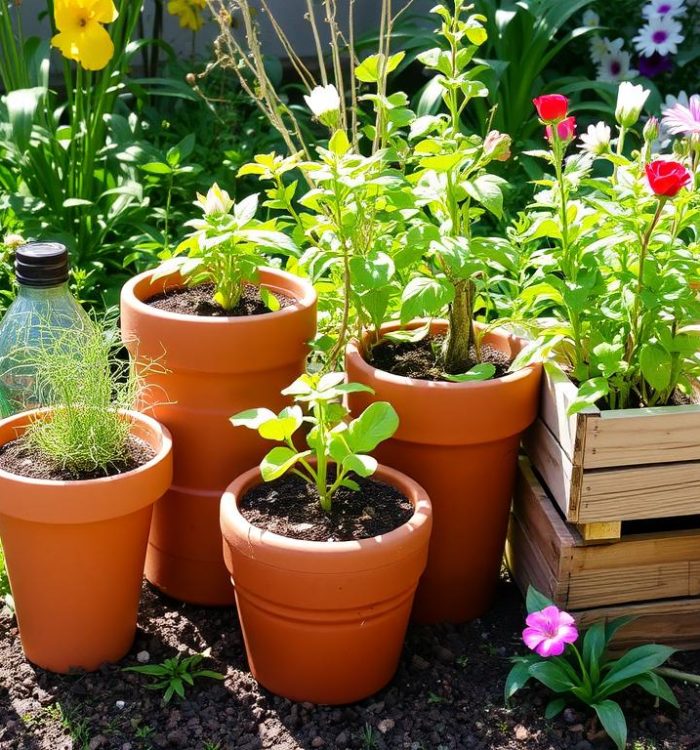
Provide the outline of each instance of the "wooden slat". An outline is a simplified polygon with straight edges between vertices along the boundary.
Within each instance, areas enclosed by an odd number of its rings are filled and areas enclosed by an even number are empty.
[[[547,363],[543,370],[540,416],[571,461],[574,461],[576,437],[583,414],[568,416],[567,411],[570,404],[576,398],[577,390],[566,374],[553,363]],[[600,414],[596,408],[585,410],[585,414]]]
[[[700,460],[700,405],[689,405],[629,410],[615,410],[600,413],[600,419],[587,419],[585,439],[583,445],[583,465],[588,469]]]
[[[626,648],[650,642],[660,643],[683,649],[700,649],[700,598],[675,599],[620,606],[598,608],[572,613],[583,628],[587,627],[599,620],[609,621],[622,616],[630,616],[636,618],[619,631],[614,643],[619,648]]]
[[[542,419],[537,419],[533,425],[528,429],[523,438],[523,445],[533,465],[544,481],[549,491],[568,521],[578,521],[579,479],[580,471],[574,472],[574,468],[570,458],[562,448],[554,435]]]
[[[580,501],[576,519],[578,523],[643,519],[700,514],[700,463],[685,463],[653,465],[636,468],[604,469],[584,473],[581,481]],[[550,469],[550,476],[556,477],[557,471]],[[550,480],[544,476],[548,486]]]
[[[610,522],[598,522],[583,524],[577,524],[578,531],[585,542],[608,542],[620,539],[622,525],[620,521],[612,521]]]

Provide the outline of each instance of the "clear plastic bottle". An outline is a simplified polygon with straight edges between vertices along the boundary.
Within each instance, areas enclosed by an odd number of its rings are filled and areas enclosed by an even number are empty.
[[[90,319],[68,290],[68,253],[66,247],[59,243],[36,242],[24,245],[16,249],[15,271],[18,288],[17,296],[0,322],[0,413],[3,417],[42,405],[35,391],[35,368],[31,350],[39,345],[46,347],[67,329],[81,330],[90,323]]]

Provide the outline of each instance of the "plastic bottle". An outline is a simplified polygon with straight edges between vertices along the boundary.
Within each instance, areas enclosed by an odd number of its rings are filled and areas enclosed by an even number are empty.
[[[68,252],[63,244],[50,242],[36,242],[17,247],[15,259],[15,272],[19,293],[0,322],[0,413],[3,417],[42,405],[35,391],[35,367],[32,361],[32,349],[40,345],[46,347],[67,329],[81,330],[90,323],[90,319],[68,290]]]

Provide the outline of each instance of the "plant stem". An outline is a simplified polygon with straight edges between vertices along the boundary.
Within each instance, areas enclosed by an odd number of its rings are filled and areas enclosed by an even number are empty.
[[[654,670],[655,673],[659,675],[700,685],[700,675],[686,672],[668,667],[659,667]]]
[[[444,362],[445,372],[452,374],[464,372],[471,366],[470,352],[473,342],[473,326],[472,322],[474,298],[474,281],[465,279],[455,282],[455,297],[450,307],[449,314],[449,325],[445,345]]]

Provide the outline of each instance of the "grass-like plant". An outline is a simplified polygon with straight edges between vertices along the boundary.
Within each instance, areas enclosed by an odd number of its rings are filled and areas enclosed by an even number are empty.
[[[51,341],[50,345],[39,344],[32,353],[36,366],[36,389],[40,402],[51,405],[51,412],[33,420],[25,433],[27,443],[55,462],[59,466],[72,472],[105,471],[126,457],[131,425],[120,415],[119,410],[134,408],[140,379],[130,362],[118,358],[119,344],[115,328],[91,325],[80,331],[66,331],[42,339]]]

